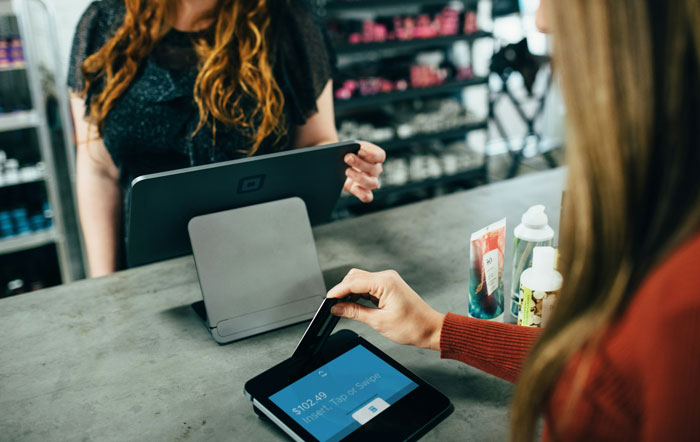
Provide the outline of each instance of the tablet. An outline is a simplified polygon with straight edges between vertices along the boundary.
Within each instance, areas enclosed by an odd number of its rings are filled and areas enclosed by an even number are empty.
[[[266,416],[296,441],[356,441],[379,440],[386,441],[415,440],[449,415],[454,410],[450,400],[436,389],[361,337],[349,330],[342,330],[329,337],[322,350],[311,357],[292,357],[247,382],[244,393],[252,400],[257,413]]]
[[[312,226],[328,221],[340,195],[346,178],[344,158],[348,153],[357,153],[361,146],[356,140],[336,143],[169,171],[142,176],[133,179],[129,216],[125,231],[127,263],[129,268],[192,253],[187,227],[189,221],[197,216],[299,196],[305,203]]]

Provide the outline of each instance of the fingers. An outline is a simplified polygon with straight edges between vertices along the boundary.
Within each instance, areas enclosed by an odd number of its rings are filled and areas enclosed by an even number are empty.
[[[370,325],[374,322],[374,316],[380,312],[378,309],[368,307],[352,302],[339,302],[331,308],[331,313],[338,316],[361,322]]]
[[[376,177],[367,175],[352,168],[346,168],[346,176],[352,180],[358,185],[362,187],[367,190],[374,190],[379,188],[379,179]]]
[[[373,201],[374,196],[370,190],[363,187],[356,182],[350,178],[347,178],[344,185],[343,190],[357,197],[361,202],[368,203]]]
[[[383,163],[386,158],[386,152],[378,146],[374,144],[364,141],[360,141],[360,150],[358,153],[359,157],[369,163]]]
[[[377,273],[372,273],[357,269],[351,269],[343,280],[330,290],[327,295],[328,298],[343,298],[351,294],[368,295],[374,295],[379,284],[379,277]]]
[[[347,164],[356,170],[365,174],[372,177],[379,177],[383,169],[382,162],[374,162],[368,161],[363,159],[357,155],[353,154],[347,154],[344,159],[345,163]]]

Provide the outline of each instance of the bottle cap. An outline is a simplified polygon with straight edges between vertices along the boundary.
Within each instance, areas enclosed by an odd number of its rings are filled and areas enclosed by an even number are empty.
[[[552,247],[535,247],[533,251],[533,268],[537,274],[550,274],[554,270],[555,252]]]
[[[521,220],[522,224],[529,228],[537,229],[542,228],[548,225],[548,218],[545,212],[545,205],[536,205],[529,208],[522,216]]]

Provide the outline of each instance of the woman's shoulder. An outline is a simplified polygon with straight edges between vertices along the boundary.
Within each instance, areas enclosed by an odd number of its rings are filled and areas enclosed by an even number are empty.
[[[668,345],[679,345],[677,331],[688,325],[700,334],[700,257],[700,231],[685,240],[649,273],[640,284],[630,304],[621,317],[617,329],[617,338],[613,347],[618,350],[634,348],[638,361],[643,360],[656,350],[656,345],[666,341]],[[688,335],[689,340],[697,337]]]
[[[116,30],[122,23],[125,12],[125,3],[121,0],[95,0],[89,4],[83,13],[76,27],[76,34],[85,33],[91,30],[95,30],[105,33]]]
[[[103,46],[122,24],[125,12],[125,6],[123,0],[97,0],[89,4],[81,16],[75,29],[69,62],[68,85],[75,90],[83,90],[83,80],[80,68],[86,58],[96,52]]]
[[[637,296],[640,303],[649,310],[670,320],[678,315],[691,310],[700,312],[700,263],[700,231],[698,231],[689,237],[673,251],[650,273],[639,289]]]

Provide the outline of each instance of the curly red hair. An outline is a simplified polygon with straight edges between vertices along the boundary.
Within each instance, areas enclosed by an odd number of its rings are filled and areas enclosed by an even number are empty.
[[[271,45],[268,37],[271,20],[266,0],[220,0],[215,16],[213,43],[202,39],[194,43],[199,59],[199,72],[195,81],[193,96],[199,111],[199,124],[195,132],[210,124],[215,135],[217,122],[238,127],[252,139],[252,148],[241,151],[251,156],[256,152],[265,138],[273,134],[279,139],[285,134],[284,113],[284,97],[274,77],[270,61]],[[86,82],[86,90],[100,80],[105,85],[91,100],[89,104],[91,118],[102,134],[106,117],[137,74],[141,61],[150,54],[154,46],[171,28],[169,22],[175,11],[175,0],[125,0],[126,11],[124,22],[102,48],[85,60],[82,69]],[[241,102],[249,99],[255,104],[253,112],[243,113]]]

